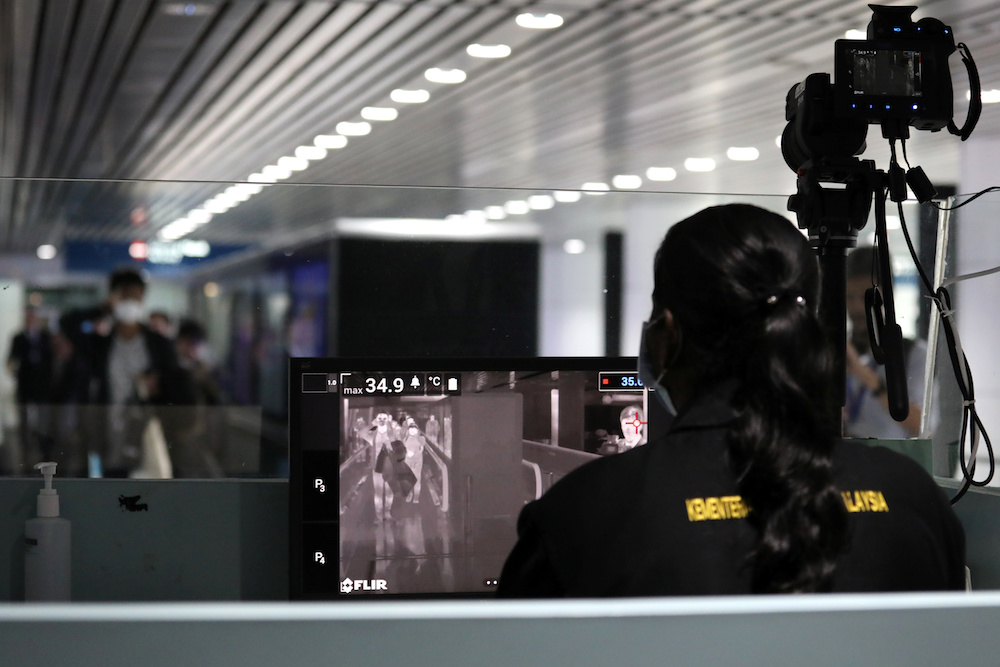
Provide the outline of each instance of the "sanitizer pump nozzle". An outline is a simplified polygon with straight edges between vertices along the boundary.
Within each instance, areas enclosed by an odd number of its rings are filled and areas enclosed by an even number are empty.
[[[26,521],[25,529],[25,600],[30,601],[69,601],[71,594],[71,525],[67,519],[60,517],[59,498],[51,483],[58,464],[52,462],[43,462],[35,466],[45,478],[45,482],[37,497],[37,517]]]
[[[37,516],[42,517],[59,517],[59,498],[57,493],[52,484],[57,466],[56,462],[42,462],[34,466],[44,477],[44,488],[40,490],[37,499]]]

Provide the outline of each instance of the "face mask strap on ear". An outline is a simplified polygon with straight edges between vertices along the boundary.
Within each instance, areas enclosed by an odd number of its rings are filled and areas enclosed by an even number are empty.
[[[661,314],[651,320],[643,323],[638,360],[638,372],[640,380],[647,389],[652,392],[669,414],[676,414],[676,409],[669,394],[662,383],[669,367],[675,362],[680,350],[680,343],[665,368],[656,376],[648,352],[646,337],[649,329],[665,317]]]

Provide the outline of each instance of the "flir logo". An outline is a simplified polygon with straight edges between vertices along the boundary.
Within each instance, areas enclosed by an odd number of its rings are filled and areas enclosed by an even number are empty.
[[[387,581],[383,579],[367,580],[353,580],[349,578],[345,578],[341,583],[341,593],[348,594],[357,591],[387,591]]]

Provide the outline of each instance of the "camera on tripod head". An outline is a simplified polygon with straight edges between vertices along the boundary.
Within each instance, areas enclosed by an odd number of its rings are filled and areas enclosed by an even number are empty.
[[[893,7],[870,5],[874,15],[868,27],[867,40],[838,40],[835,44],[834,96],[834,114],[842,118],[861,119],[871,124],[887,121],[902,121],[919,130],[936,131],[948,126],[953,117],[953,91],[947,58],[957,50],[952,29],[936,18],[925,18],[913,23],[911,16],[917,7],[909,6]]]
[[[924,18],[914,23],[911,16],[917,7],[869,5],[873,12],[865,40],[836,40],[834,50],[835,80],[831,82],[829,73],[814,74],[792,87],[787,96],[785,117],[788,123],[782,137],[782,154],[793,172],[810,160],[850,158],[864,151],[868,124],[880,124],[884,139],[906,139],[911,126],[919,130],[937,131],[946,127],[964,140],[971,134],[981,111],[980,86],[975,65],[966,45],[955,42],[953,30],[938,19]],[[967,119],[961,130],[953,122],[953,88],[947,58],[959,49],[969,75],[971,94]]]
[[[831,341],[846,340],[845,259],[847,250],[856,246],[858,232],[866,225],[874,199],[878,260],[877,277],[870,291],[869,315],[878,314],[877,326],[870,327],[872,349],[880,363],[885,362],[890,415],[899,422],[907,418],[909,407],[901,329],[895,319],[885,208],[887,197],[901,206],[911,189],[919,202],[930,201],[937,193],[919,166],[904,171],[896,159],[896,140],[903,141],[903,154],[910,129],[937,131],[944,128],[966,140],[976,125],[981,108],[978,74],[967,46],[954,40],[952,30],[939,20],[926,18],[914,23],[911,17],[916,8],[869,5],[874,12],[865,40],[838,40],[835,44],[835,83],[827,73],[812,74],[791,88],[786,97],[785,126],[781,141],[782,154],[789,167],[797,174],[796,193],[789,197],[788,210],[795,212],[799,227],[807,230],[822,267],[823,282],[820,317]],[[968,115],[961,130],[953,122],[953,90],[947,58],[959,49],[969,76],[971,94]],[[876,168],[874,160],[861,160],[855,157],[865,151],[868,124],[880,124],[883,138],[889,140],[891,157],[888,173]],[[846,353],[837,347],[834,360],[839,375],[846,375]]]

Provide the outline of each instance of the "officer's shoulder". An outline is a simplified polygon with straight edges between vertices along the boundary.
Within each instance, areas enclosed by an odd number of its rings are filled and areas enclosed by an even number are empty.
[[[605,456],[590,461],[569,472],[548,491],[543,498],[548,497],[552,499],[565,495],[574,495],[581,493],[588,495],[599,494],[613,488],[625,489],[635,485],[636,476],[644,469],[650,452],[649,445],[643,445],[622,453]]]
[[[867,441],[855,439],[845,439],[837,442],[834,451],[834,464],[841,474],[853,477],[875,477],[887,482],[895,481],[907,486],[927,485],[936,487],[933,477],[913,458],[878,444],[877,440]]]

